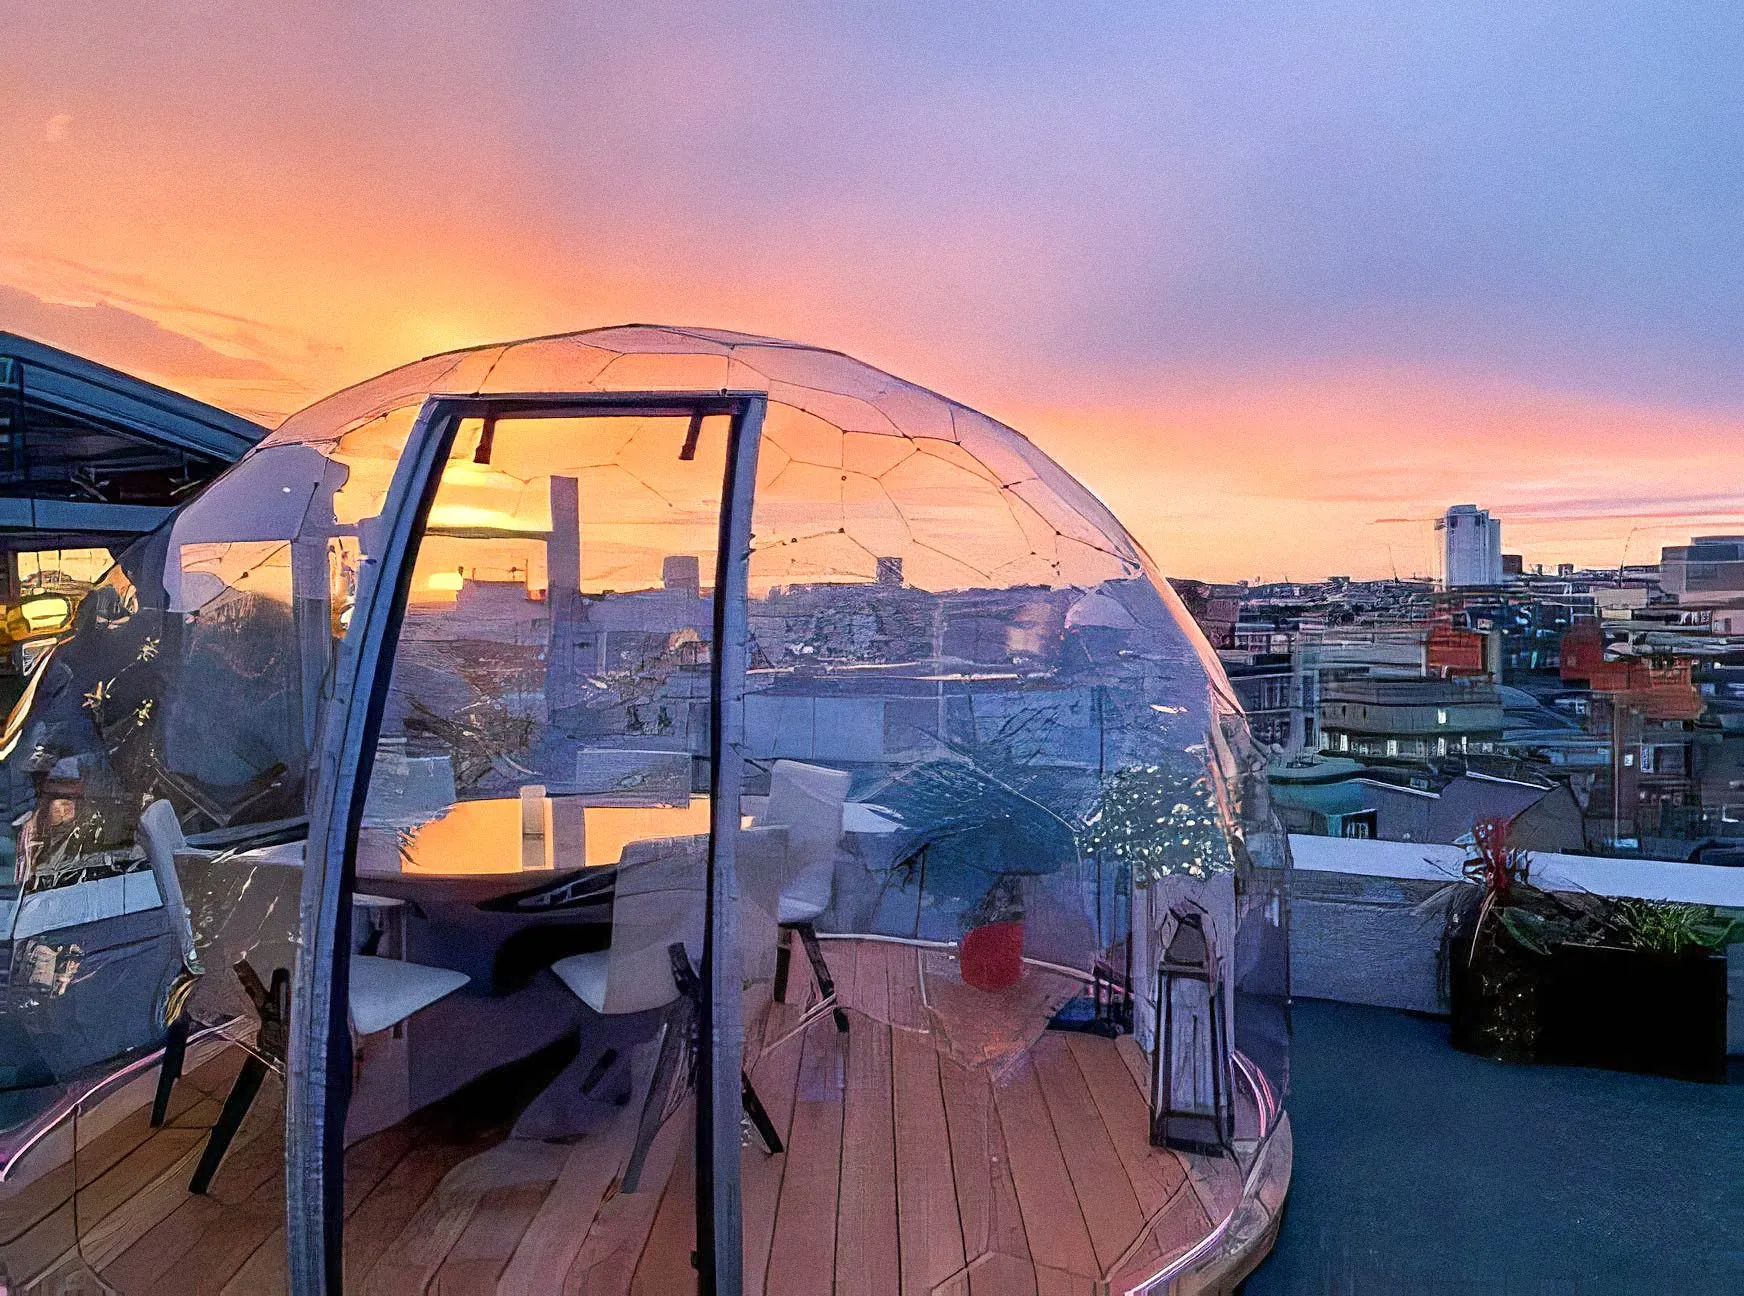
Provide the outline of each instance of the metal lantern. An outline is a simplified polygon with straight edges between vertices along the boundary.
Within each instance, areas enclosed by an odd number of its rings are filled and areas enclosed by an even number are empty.
[[[1211,1155],[1227,1151],[1233,1136],[1233,1111],[1228,1070],[1227,1023],[1216,959],[1199,912],[1174,910],[1175,928],[1158,969],[1151,1130],[1151,1144]]]

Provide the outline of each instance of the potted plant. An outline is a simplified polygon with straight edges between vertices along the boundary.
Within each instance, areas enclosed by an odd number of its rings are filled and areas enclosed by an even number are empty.
[[[1499,1059],[1596,1066],[1710,1080],[1724,1078],[1725,959],[1718,952],[1730,935],[1731,925],[1706,907],[1671,902],[1552,893],[1532,885],[1528,853],[1507,845],[1505,822],[1487,821],[1476,825],[1462,883],[1449,887],[1440,961],[1452,1019],[1451,1042],[1463,1050]]]
[[[900,773],[879,792],[878,802],[913,834],[895,869],[905,884],[919,884],[925,905],[936,912],[955,912],[960,925],[959,966],[965,983],[990,992],[1014,984],[1021,973],[1024,925],[1023,878],[1056,873],[1066,861],[1077,859],[1077,843],[1071,826],[1036,797],[963,753],[921,763]]]
[[[1582,941],[1566,941],[1552,949],[1541,990],[1540,1060],[1665,1075],[1720,1083],[1725,1078],[1726,964],[1722,949],[1732,927],[1706,906],[1619,898],[1598,905],[1598,921]]]
[[[1099,857],[1129,871],[1134,887],[1142,888],[1163,877],[1184,876],[1202,880],[1234,868],[1231,840],[1208,770],[1150,765],[1123,768],[1104,780],[1084,825],[1084,845]]]

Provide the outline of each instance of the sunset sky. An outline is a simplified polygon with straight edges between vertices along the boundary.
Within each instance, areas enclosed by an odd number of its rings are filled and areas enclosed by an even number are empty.
[[[1453,502],[1491,506],[1528,563],[1645,561],[1692,533],[1744,529],[1744,10],[1732,3],[1510,0],[1182,0],[1176,4],[571,3],[90,3],[12,6],[0,42],[0,324],[271,421],[343,384],[439,349],[633,320],[720,326],[834,346],[982,409],[1027,433],[1106,499],[1169,573],[1220,579],[1435,571],[1432,517]]]

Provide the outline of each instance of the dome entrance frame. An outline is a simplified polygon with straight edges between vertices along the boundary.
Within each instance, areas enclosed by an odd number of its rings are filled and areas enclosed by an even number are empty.
[[[345,638],[318,748],[311,753],[309,835],[301,899],[303,946],[295,972],[286,1095],[286,1142],[288,1263],[291,1291],[336,1294],[343,1287],[344,1131],[352,1060],[348,1024],[348,963],[334,952],[349,947],[358,835],[399,634],[411,589],[414,563],[447,458],[463,420],[689,416],[694,430],[702,417],[724,415],[729,419],[714,588],[709,748],[712,809],[701,977],[703,1018],[697,1057],[696,1219],[699,1292],[736,1293],[741,1288],[740,1073],[743,1044],[735,906],[716,899],[735,894],[734,848],[743,771],[739,744],[745,683],[749,552],[758,454],[768,395],[730,391],[550,392],[428,397],[418,413],[385,500],[379,555],[365,568],[353,614],[357,632]]]

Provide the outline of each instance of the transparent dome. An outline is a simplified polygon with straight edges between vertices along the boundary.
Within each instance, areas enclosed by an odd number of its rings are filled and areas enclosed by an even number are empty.
[[[980,413],[834,352],[722,331],[629,326],[433,356],[342,392],[296,415],[154,536],[127,552],[31,682],[0,748],[12,803],[11,981],[0,1031],[14,1114],[0,1155],[41,1161],[55,1114],[115,1101],[127,1076],[160,1077],[166,1130],[200,1130],[218,1191],[236,1165],[287,1165],[290,1274],[299,1290],[465,1273],[500,1290],[689,1290],[692,1250],[724,1290],[777,1291],[828,1273],[916,1291],[978,1273],[1012,1291],[1044,1275],[1135,1290],[1204,1253],[1276,1127],[1286,1070],[1284,899],[1289,861],[1239,709],[1214,655],[1167,584],[1107,509],[1019,434]],[[360,1254],[354,1218],[415,1156],[427,1181],[413,1213]],[[270,1266],[281,1242],[264,1238],[236,1263]],[[239,1067],[253,1101],[217,1102]]]

